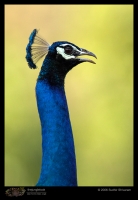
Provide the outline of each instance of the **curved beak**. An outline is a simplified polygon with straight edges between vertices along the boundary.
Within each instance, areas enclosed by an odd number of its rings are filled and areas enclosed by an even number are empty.
[[[96,64],[93,60],[86,58],[82,58],[78,57],[79,56],[86,55],[95,57],[97,59],[96,55],[93,53],[85,49],[81,48],[81,51],[79,51],[79,55],[77,55],[77,58],[78,59],[82,62],[89,62],[95,64]]]

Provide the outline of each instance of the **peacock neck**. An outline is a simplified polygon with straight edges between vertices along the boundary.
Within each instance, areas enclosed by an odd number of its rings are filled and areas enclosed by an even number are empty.
[[[38,79],[39,80],[45,80],[49,86],[52,86],[62,88],[64,87],[64,80],[67,73],[67,71],[64,65],[64,64],[61,63],[52,58],[51,56],[47,55],[46,59],[44,61],[39,74]]]
[[[75,155],[74,144],[72,130],[69,115],[67,103],[64,88],[64,84],[57,85],[53,84],[50,84],[49,80],[45,78],[45,79],[38,78],[36,86],[36,93],[37,105],[41,123],[42,133],[42,161],[40,177],[38,181],[37,186],[77,186],[76,160]]]

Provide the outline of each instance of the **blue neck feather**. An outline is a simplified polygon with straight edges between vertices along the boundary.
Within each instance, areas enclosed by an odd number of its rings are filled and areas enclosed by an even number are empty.
[[[72,132],[67,103],[64,88],[64,81],[59,79],[58,74],[55,81],[51,85],[50,80],[47,75],[47,70],[44,71],[42,65],[42,69],[38,78],[36,86],[36,91],[37,105],[41,123],[42,131],[42,163],[40,176],[36,186],[77,186],[76,162],[75,155],[73,136]],[[59,84],[54,84],[57,80]],[[46,67],[46,63],[44,62],[44,63]]]

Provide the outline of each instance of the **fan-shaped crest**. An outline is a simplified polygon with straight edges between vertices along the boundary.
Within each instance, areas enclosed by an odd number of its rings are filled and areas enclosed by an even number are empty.
[[[27,51],[26,58],[26,59],[30,68],[36,69],[37,68],[36,63],[44,56],[48,53],[48,49],[50,45],[43,39],[38,34],[38,30],[36,29],[34,29],[30,35],[29,40],[29,42],[26,48],[26,53]]]

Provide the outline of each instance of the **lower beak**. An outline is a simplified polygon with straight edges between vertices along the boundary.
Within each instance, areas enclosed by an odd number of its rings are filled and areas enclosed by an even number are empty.
[[[96,55],[95,54],[91,52],[81,48],[81,51],[79,55],[77,56],[85,55],[92,56],[96,58],[97,59]],[[90,62],[94,64],[96,64],[93,60],[86,58],[79,58],[81,57],[77,58],[82,62]]]

